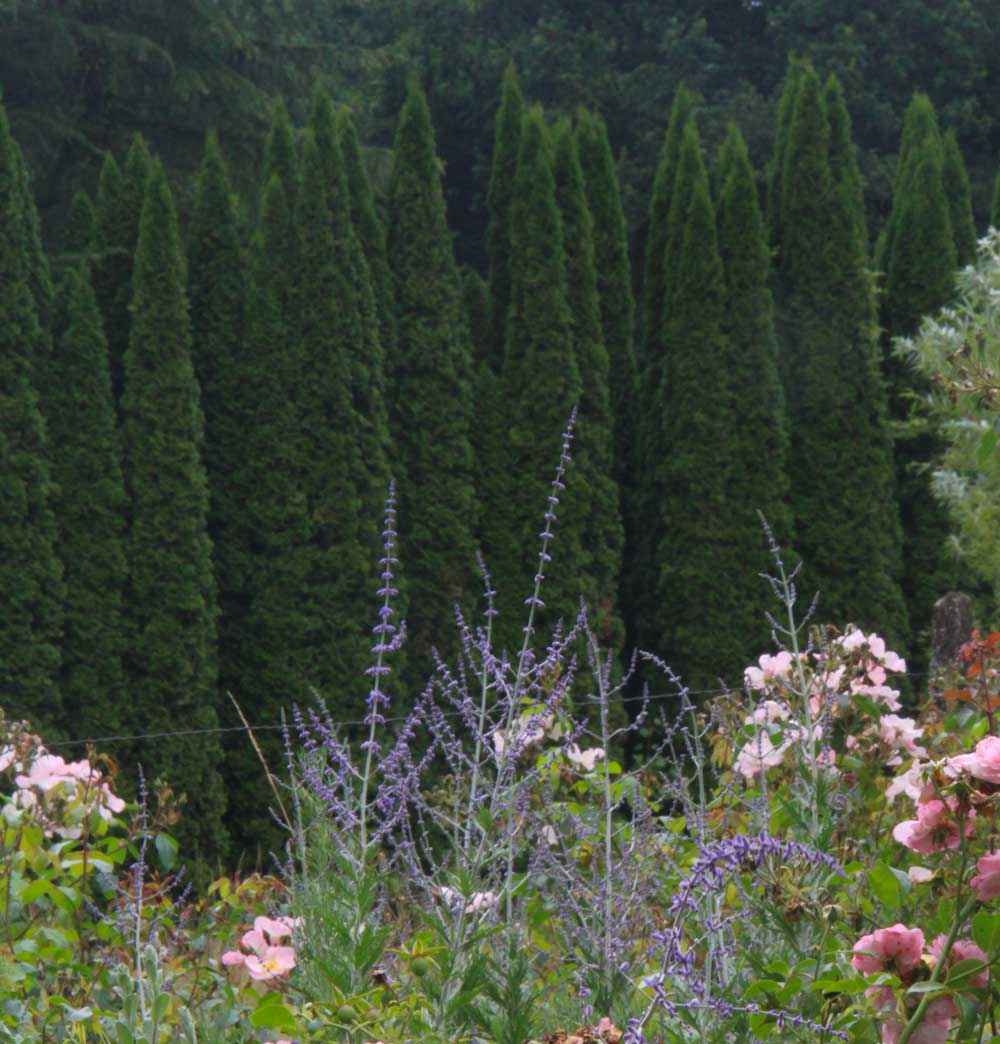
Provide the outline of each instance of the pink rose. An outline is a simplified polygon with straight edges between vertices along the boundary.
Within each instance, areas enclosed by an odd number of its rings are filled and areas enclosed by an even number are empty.
[[[887,928],[880,929],[859,939],[853,947],[854,953],[851,962],[855,969],[867,975],[875,974],[885,971],[893,971],[902,978],[916,969],[920,963],[924,945],[924,936],[919,928],[911,929],[900,923]]]
[[[989,965],[989,956],[976,944],[970,940],[956,940],[953,944],[949,956],[949,964],[953,964],[966,959],[975,959]],[[944,934],[940,934],[931,944],[930,950],[936,960],[940,960],[947,938]],[[988,968],[984,968],[982,972],[978,974],[970,980],[970,985],[980,987],[987,987],[989,975]]]
[[[950,806],[937,798],[919,805],[917,809],[917,819],[900,822],[893,830],[893,836],[896,841],[923,854],[930,854],[947,849],[955,849],[959,847],[962,834],[959,825],[951,816],[955,803],[953,798]],[[964,833],[967,837],[972,831],[971,821],[964,824]]]
[[[1000,737],[989,736],[977,743],[974,753],[955,756],[948,761],[948,769],[967,772],[975,778],[992,783],[1000,783]]]
[[[971,879],[970,885],[978,890],[978,898],[982,901],[989,901],[1000,896],[1000,852],[992,852],[980,858],[977,864],[978,874]]]
[[[952,1021],[958,1012],[953,1000],[947,996],[942,996],[931,1001],[926,1010],[923,1018],[910,1038],[910,1044],[946,1044]],[[893,1021],[882,1023],[881,1031],[883,1044],[898,1044],[903,1028],[900,1023]]]

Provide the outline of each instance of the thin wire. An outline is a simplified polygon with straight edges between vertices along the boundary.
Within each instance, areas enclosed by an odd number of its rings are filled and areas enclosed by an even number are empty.
[[[45,742],[46,748],[89,745],[191,736],[245,732],[282,731],[283,725],[263,725],[236,726],[156,732],[140,734],[103,736],[84,739]],[[720,695],[740,690],[731,687],[721,687],[696,690],[684,690],[687,696]],[[649,693],[645,698],[649,703],[677,699],[682,694],[678,692]],[[643,697],[636,696],[607,699],[608,704],[642,703]],[[334,722],[337,727],[360,727],[367,724],[365,719]],[[898,672],[893,676],[914,678],[929,677],[931,672]],[[384,718],[386,724],[407,722],[409,715]],[[441,711],[442,717],[460,717],[464,711]]]

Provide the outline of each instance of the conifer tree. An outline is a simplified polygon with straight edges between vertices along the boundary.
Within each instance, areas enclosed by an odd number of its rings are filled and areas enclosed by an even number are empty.
[[[18,188],[21,198],[20,212],[22,220],[21,234],[24,241],[28,266],[28,280],[38,319],[38,336],[31,350],[37,371],[36,379],[40,384],[44,383],[42,375],[50,360],[52,345],[51,338],[55,297],[48,261],[41,240],[40,221],[31,188],[28,170],[22,153],[18,149]],[[42,394],[44,411],[44,388],[38,388]]]
[[[1000,171],[998,173],[995,184],[991,210],[991,226],[995,228],[1000,227]]]
[[[944,156],[943,175],[945,190],[948,199],[950,216],[958,266],[963,267],[975,260],[977,237],[971,201],[971,190],[968,175],[954,128],[949,128],[944,135]]]
[[[661,151],[652,189],[646,242],[643,281],[643,349],[639,362],[640,373],[645,374],[647,367],[656,365],[655,361],[663,351],[662,337],[665,319],[665,294],[666,278],[664,269],[676,171],[684,129],[694,110],[694,98],[682,83],[678,88],[673,101],[667,131]]]
[[[349,389],[353,403],[353,420],[357,450],[351,480],[358,496],[357,523],[361,552],[371,567],[354,578],[362,586],[353,593],[355,604],[364,604],[370,596],[370,579],[379,556],[380,526],[388,480],[389,433],[385,397],[385,356],[383,330],[394,339],[394,322],[381,319],[381,306],[367,253],[352,216],[355,211],[367,237],[372,237],[372,256],[384,279],[388,277],[384,243],[363,169],[354,171],[355,192],[351,188],[352,176],[344,152],[343,141],[356,151],[357,143],[352,126],[339,125],[329,94],[320,86],[315,90],[310,124],[327,190],[327,204],[336,267],[343,271],[346,279],[340,338],[350,371]],[[391,287],[379,287],[385,307],[391,308]],[[359,152],[352,162],[360,163]]]
[[[954,290],[956,255],[948,199],[944,186],[944,150],[933,108],[926,95],[916,94],[906,112],[892,209],[879,245],[885,285],[881,317],[885,335],[884,368],[889,379],[890,409],[895,418],[905,419],[912,409],[913,393],[923,390],[913,369],[902,365],[891,352],[891,338],[914,335],[922,318],[949,302]],[[924,466],[941,450],[936,437],[910,424],[895,442],[896,478],[903,531],[903,590],[913,631],[919,636],[927,627],[934,600],[947,589],[949,569],[945,548],[949,527],[946,511],[934,498]]]
[[[821,589],[823,619],[879,627],[896,642],[906,637],[905,610],[898,584],[899,556],[898,511],[893,494],[891,455],[876,352],[874,295],[858,219],[860,185],[853,150],[840,143],[834,151],[841,171],[836,178],[831,169],[831,127],[816,72],[804,64],[790,122],[780,195],[779,297],[785,385],[790,417],[789,479],[797,548],[807,563],[803,584]],[[849,128],[847,117],[838,113],[833,125]]]
[[[582,385],[574,348],[572,321],[566,295],[566,272],[562,225],[556,200],[552,150],[542,111],[538,106],[528,109],[523,118],[511,213],[511,292],[503,372],[503,396],[508,408],[507,467],[502,469],[500,490],[489,498],[492,533],[490,565],[499,597],[501,635],[513,642],[523,624],[523,600],[530,594],[537,567],[538,535],[563,433],[572,409],[581,401]],[[558,518],[542,596],[546,609],[536,623],[551,626],[559,617],[571,623],[577,616],[580,596],[587,594],[577,565],[582,553],[585,503],[576,497],[586,481],[575,460],[565,478],[567,489],[556,512]]]
[[[310,129],[304,136],[302,160],[302,193],[298,218],[302,261],[298,322],[306,374],[297,395],[300,427],[304,435],[305,462],[304,483],[308,512],[311,520],[309,587],[303,594],[312,625],[304,637],[310,651],[309,678],[329,702],[334,715],[361,710],[350,698],[360,690],[368,660],[368,621],[359,618],[356,599],[370,587],[374,548],[363,546],[358,525],[362,507],[358,489],[362,450],[353,400],[352,349],[362,338],[362,325],[352,277],[349,241],[352,235],[347,208],[346,180],[340,163],[339,205],[342,211],[336,239],[328,200],[329,166],[322,155],[315,135]],[[335,136],[326,143],[340,155]]]
[[[5,112],[0,105],[0,511],[5,522],[0,528],[0,689],[4,694],[4,710],[12,718],[27,717],[40,731],[58,726],[61,712],[58,679],[62,622],[62,568],[56,553],[56,528],[50,502],[55,491],[50,478],[44,425],[35,388],[33,354],[42,336],[32,288],[32,259],[26,232],[34,220],[23,210],[31,201],[23,191],[21,152],[11,136]]]
[[[459,276],[452,249],[430,115],[425,97],[416,81],[411,81],[398,125],[388,197],[388,254],[393,274],[398,323],[396,352],[388,368],[388,383],[393,392],[389,423],[400,468],[400,555],[408,575],[410,595],[410,646],[420,658],[427,655],[433,643],[441,643],[453,624],[453,608],[467,590],[474,563],[474,513],[473,464],[470,439],[471,364]]]
[[[343,107],[337,115],[337,133],[346,173],[350,204],[350,219],[356,237],[363,251],[366,262],[378,320],[379,336],[383,357],[392,356],[396,338],[392,278],[386,254],[385,230],[378,216],[355,125],[349,109]],[[382,496],[387,487],[383,483]]]
[[[244,425],[255,405],[245,400],[246,390],[241,377],[245,284],[236,201],[231,190],[217,135],[211,131],[206,138],[205,152],[197,181],[188,239],[188,292],[190,307],[193,364],[200,387],[205,426],[203,457],[210,495],[208,530],[212,545],[220,611],[220,678],[224,689],[232,689],[239,674],[235,662],[239,646],[239,629],[243,612],[239,559],[240,517],[245,508],[238,489],[233,488],[233,477],[239,473],[246,432]]]
[[[130,307],[132,296],[132,273],[145,188],[150,162],[148,150],[141,136],[136,134],[129,149],[123,171],[109,154],[106,158],[101,173],[96,204],[97,224],[97,261],[93,274],[94,286],[101,312],[109,353],[113,391],[116,402],[120,401],[123,383],[124,357],[130,338]]]
[[[296,139],[284,98],[279,96],[275,102],[272,111],[272,120],[265,143],[261,181],[261,186],[266,189],[272,177],[277,176],[284,186],[289,205],[293,210],[297,203],[300,178]]]
[[[514,181],[517,168],[521,127],[524,104],[514,63],[510,62],[506,68],[501,87],[500,105],[496,116],[492,168],[487,195],[488,222],[486,236],[486,249],[490,265],[489,281],[493,335],[493,346],[487,359],[497,375],[501,372],[505,347],[507,315],[511,297],[510,253],[511,249],[510,215]]]
[[[649,606],[644,643],[666,654],[669,664],[692,685],[710,684],[722,672],[738,671],[743,651],[731,625],[734,553],[726,491],[732,468],[731,428],[735,417],[728,370],[729,348],[722,328],[726,309],[724,274],[718,251],[714,213],[696,125],[690,119],[684,130],[676,168],[665,269],[670,275],[664,297],[665,322],[662,337],[669,350],[656,379],[648,475],[655,495],[649,519],[653,538],[647,596]],[[714,375],[711,396],[704,395],[705,374]]]
[[[53,357],[49,431],[53,477],[57,485],[56,510],[59,554],[65,569],[64,628],[60,682],[66,731],[76,737],[124,732],[143,723],[128,721],[128,702],[122,662],[127,640],[122,610],[126,578],[125,531],[127,512],[106,343],[87,265],[83,263],[70,270],[64,284],[65,329]]]
[[[628,473],[632,449],[633,422],[638,386],[634,338],[635,308],[630,267],[627,229],[616,168],[604,121],[598,114],[582,111],[578,114],[577,141],[586,187],[587,201],[593,220],[595,258],[603,338],[609,359],[611,405],[615,429],[614,473],[620,486],[627,490],[631,480]]]
[[[764,615],[770,593],[759,577],[773,568],[757,514],[761,511],[781,544],[787,546],[792,534],[787,506],[788,486],[786,467],[788,444],[784,397],[778,370],[774,308],[770,287],[770,251],[748,152],[739,129],[732,123],[727,134],[720,163],[717,215],[719,249],[725,274],[726,302],[723,330],[727,338],[728,358],[723,370],[728,373],[734,409],[733,428],[725,437],[732,452],[732,468],[726,488],[734,566],[729,576],[731,627],[747,657],[767,645],[770,628]]]
[[[170,732],[180,729],[212,730],[218,723],[216,700],[216,606],[207,523],[208,492],[201,452],[204,427],[192,361],[184,265],[172,197],[162,167],[154,163],[148,179],[135,258],[131,328],[122,401],[126,475],[133,508],[128,544],[129,585],[127,611],[134,631],[126,662],[136,721],[147,732]],[[218,738],[210,734],[161,738],[137,751],[149,779],[164,775],[189,797],[181,828],[182,835],[200,859],[225,850],[221,819],[225,804]]]
[[[565,499],[584,522],[580,536],[581,556],[575,565],[582,581],[581,594],[589,608],[592,622],[609,646],[621,645],[623,625],[616,605],[624,540],[618,487],[614,480],[614,423],[611,409],[609,359],[603,336],[594,244],[594,228],[572,125],[564,118],[555,129],[554,178],[564,244],[566,296],[571,322],[573,354],[580,374],[581,386],[574,440],[574,464]]]
[[[766,216],[769,241],[773,249],[780,241],[781,191],[788,146],[788,137],[797,94],[805,67],[802,61],[795,55],[790,54],[781,97],[778,106],[774,150],[768,170],[766,208]]]

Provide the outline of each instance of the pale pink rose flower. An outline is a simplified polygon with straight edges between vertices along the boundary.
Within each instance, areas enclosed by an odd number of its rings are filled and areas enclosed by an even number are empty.
[[[17,752],[13,746],[8,746],[0,750],[0,772],[5,771],[15,763],[17,756]]]
[[[880,665],[876,664],[872,665],[870,664],[866,671],[866,675],[870,683],[877,686],[881,686],[885,683],[887,675],[885,669]]]
[[[989,901],[1000,896],[1000,852],[992,852],[980,858],[977,864],[978,874],[971,879],[970,885],[978,890],[978,898],[982,901]]]
[[[750,667],[745,670],[744,676],[746,687],[753,689],[762,689],[767,688],[769,683],[788,674],[792,664],[792,657],[790,653],[783,651],[772,656],[767,654],[760,655],[758,662],[760,667]]]
[[[918,928],[909,929],[900,922],[890,927],[880,929],[859,939],[853,946],[854,954],[851,960],[852,967],[864,974],[869,975],[885,971],[894,972],[902,978],[916,969],[920,963],[925,941],[922,931]]]
[[[246,955],[238,951],[227,951],[221,958],[223,965],[230,966],[240,966],[245,963]]]
[[[779,746],[775,746],[769,734],[762,732],[745,744],[737,756],[736,763],[737,771],[747,779],[752,779],[761,771],[782,764],[787,743],[783,741]]]
[[[934,794],[933,784],[926,782],[924,778],[924,771],[927,766],[926,762],[915,761],[906,771],[896,776],[889,785],[886,791],[886,797],[890,802],[901,793],[909,797],[915,802],[930,800]]]
[[[911,881],[915,884],[922,884],[931,881],[935,876],[934,872],[927,868],[920,866],[911,866],[908,870],[908,875]]]
[[[293,948],[288,946],[268,946],[261,955],[257,953],[247,955],[244,964],[246,970],[253,979],[260,981],[268,980],[288,973],[296,966],[295,954]]]
[[[946,1044],[952,1022],[958,1013],[957,1008],[950,996],[942,996],[931,1001],[921,1021],[910,1038],[910,1044]],[[882,1024],[881,1031],[883,1044],[898,1044],[904,1026],[897,1022],[891,1021]]]
[[[860,681],[855,680],[850,683],[850,692],[865,695],[881,706],[892,712],[900,710],[901,706],[899,698],[899,692],[886,685],[873,685]]]
[[[850,652],[862,647],[866,644],[866,638],[863,632],[857,629],[851,629],[838,640],[838,644],[846,651]]]
[[[1000,737],[989,736],[977,743],[974,753],[956,756],[949,759],[948,768],[967,772],[975,778],[992,783],[1000,783]]]
[[[931,854],[942,850],[958,848],[961,842],[961,834],[958,823],[952,818],[954,802],[950,806],[937,798],[918,805],[917,819],[905,821],[896,825],[893,830],[894,839],[908,847],[923,854]],[[972,833],[972,822],[966,822],[964,832],[966,837]]]
[[[768,699],[761,702],[754,710],[753,714],[744,719],[747,724],[765,725],[787,720],[789,716],[790,711],[786,704],[773,700]]]
[[[291,936],[293,926],[288,923],[288,919],[282,918],[275,920],[262,916],[257,916],[254,921],[254,933],[260,933],[272,943],[277,940]]]
[[[470,902],[466,907],[466,912],[472,913],[497,907],[499,904],[499,895],[492,892],[475,892]]]
[[[989,964],[989,957],[973,940],[955,940],[949,955],[950,963],[953,964],[966,959],[975,959],[981,961],[985,964]],[[944,934],[941,934],[931,942],[930,950],[936,961],[940,960],[947,938]],[[970,985],[983,987],[987,985],[989,976],[988,969],[985,969],[970,980]]]
[[[611,1017],[605,1016],[598,1021],[596,1028],[597,1033],[602,1036],[613,1029],[613,1023]]]
[[[867,643],[869,651],[875,659],[880,660],[885,656],[886,650],[885,642],[879,635],[872,633],[867,638]]]
[[[895,714],[887,714],[882,716],[879,725],[879,738],[885,745],[909,756],[925,756],[927,752],[914,741],[922,736],[924,730],[917,727],[914,719],[901,717]],[[891,767],[902,763],[902,756],[898,753],[885,763]]]
[[[893,672],[905,672],[907,668],[905,659],[901,657],[896,653],[892,651],[887,651],[883,660],[883,664],[888,671]]]

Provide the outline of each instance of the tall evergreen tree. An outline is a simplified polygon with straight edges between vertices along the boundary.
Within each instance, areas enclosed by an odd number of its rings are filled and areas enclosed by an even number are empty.
[[[995,184],[991,210],[991,226],[995,228],[1000,227],[1000,171],[998,173]]]
[[[734,405],[727,369],[729,350],[723,328],[726,304],[724,276],[717,245],[715,218],[698,133],[693,120],[687,121],[676,168],[665,271],[670,274],[664,297],[665,322],[662,337],[669,353],[657,375],[651,422],[656,435],[650,445],[649,472],[655,497],[648,522],[653,540],[647,599],[650,609],[644,643],[665,654],[671,666],[696,687],[712,683],[719,675],[740,669],[743,651],[731,625],[733,554],[726,489],[732,467],[732,428]],[[705,373],[714,376],[711,396],[704,393]]]
[[[284,186],[290,208],[294,208],[297,203],[300,177],[296,138],[284,98],[279,95],[274,104],[272,110],[272,120],[265,143],[261,181],[261,186],[266,191],[272,177],[277,176]]]
[[[199,384],[205,424],[203,456],[210,495],[208,522],[219,601],[220,679],[225,690],[233,688],[238,677],[239,630],[244,610],[241,591],[239,535],[244,503],[232,480],[239,472],[246,433],[244,424],[255,406],[245,398],[247,390],[241,377],[244,308],[246,291],[236,201],[231,190],[217,135],[209,132],[197,181],[188,239],[188,292],[190,307],[193,364]]]
[[[970,263],[975,259],[977,238],[971,200],[971,189],[966,168],[954,128],[949,128],[944,136],[944,158],[943,173],[944,185],[948,200],[957,261],[960,268]]]
[[[640,372],[645,373],[647,367],[656,365],[655,360],[663,351],[662,337],[665,319],[665,291],[666,279],[664,269],[676,172],[684,130],[694,110],[694,98],[682,83],[678,88],[673,101],[667,130],[661,151],[652,190],[647,231],[643,280],[643,349],[640,359]]]
[[[384,500],[388,482],[389,433],[385,397],[385,350],[383,334],[395,340],[384,239],[374,211],[371,194],[361,163],[352,123],[339,123],[328,93],[319,85],[314,93],[310,123],[325,181],[334,263],[346,276],[343,311],[338,320],[342,325],[340,337],[350,371],[349,389],[353,403],[353,421],[358,454],[353,465],[352,479],[358,498],[357,518],[358,538],[368,571],[356,574],[355,604],[364,604],[370,594],[371,580],[378,557]],[[371,242],[372,265],[353,214]],[[343,145],[356,153],[348,165]],[[391,311],[387,322],[382,316],[383,307]],[[373,277],[377,267],[380,283]]]
[[[420,658],[426,657],[432,644],[443,642],[453,624],[453,605],[464,596],[474,564],[473,532],[476,526],[470,434],[471,366],[463,312],[460,279],[453,254],[430,115],[425,97],[416,81],[411,81],[397,129],[388,197],[388,254],[393,273],[398,323],[397,348],[389,366],[390,427],[401,472],[400,549],[411,589],[410,646]]]
[[[56,553],[56,528],[50,502],[54,492],[48,466],[45,428],[34,385],[34,352],[42,337],[32,286],[32,258],[26,231],[34,221],[23,209],[32,202],[23,192],[21,153],[10,133],[5,111],[0,105],[0,515],[4,519],[0,531],[0,689],[4,694],[4,710],[12,718],[27,717],[43,731],[58,725],[61,710],[58,683],[62,621],[62,568]]]
[[[97,219],[94,204],[89,194],[81,190],[75,193],[72,200],[63,242],[64,250],[73,255],[83,255],[88,258],[95,248],[97,231]]]
[[[337,133],[346,173],[350,202],[351,223],[366,259],[378,320],[379,335],[383,354],[387,357],[393,354],[396,337],[396,325],[392,278],[386,253],[385,230],[376,210],[372,189],[364,162],[356,128],[349,109],[343,107],[337,115]]]
[[[59,554],[65,568],[64,629],[60,683],[66,732],[77,737],[119,733],[134,724],[127,721],[128,703],[122,661],[127,639],[122,610],[126,578],[125,529],[127,512],[106,343],[87,265],[82,263],[69,272],[64,285],[65,329],[53,358],[49,432],[54,479],[57,484],[56,510]]]
[[[575,463],[566,494],[567,504],[583,499],[585,507],[575,508],[584,525],[580,535],[581,557],[575,565],[582,581],[581,593],[588,605],[594,626],[609,646],[620,646],[624,634],[617,602],[624,539],[618,486],[613,478],[615,441],[610,391],[609,356],[604,342],[594,243],[594,223],[587,201],[583,174],[571,123],[565,118],[555,129],[554,171],[556,195],[564,244],[566,296],[571,322],[574,356],[580,374],[581,386],[575,435]]]
[[[781,193],[784,169],[788,148],[788,138],[796,99],[805,65],[796,55],[790,54],[781,97],[778,105],[774,148],[772,158],[768,168],[766,208],[766,216],[769,241],[773,249],[780,241]]]
[[[790,417],[789,477],[797,547],[806,561],[805,583],[820,588],[824,619],[878,627],[897,642],[906,636],[905,609],[899,587],[898,511],[893,494],[891,455],[876,352],[874,294],[858,220],[860,180],[856,173],[853,151],[838,144],[839,178],[831,171],[831,127],[816,72],[804,65],[790,123],[780,196],[781,205],[778,283],[785,385]],[[833,122],[843,130],[850,122],[840,113]]]
[[[922,318],[948,302],[954,291],[956,255],[948,198],[944,186],[944,150],[932,105],[926,95],[916,94],[908,107],[903,132],[892,208],[880,246],[885,285],[881,316],[885,337],[884,365],[889,379],[890,409],[895,418],[906,419],[912,410],[915,392],[924,391],[913,368],[902,365],[891,351],[891,338],[914,335]],[[920,636],[929,624],[933,602],[949,585],[950,564],[945,548],[949,527],[947,513],[932,495],[926,465],[941,451],[935,436],[912,422],[897,437],[895,449],[897,486],[903,530],[903,590],[913,631]]]
[[[492,334],[489,287],[487,283],[474,269],[464,268],[462,272],[462,281],[463,301],[473,358],[476,364],[487,360],[490,354],[490,339]]]
[[[500,374],[505,347],[507,315],[511,297],[511,242],[510,215],[513,198],[513,186],[517,168],[521,127],[524,105],[515,67],[512,61],[506,68],[501,88],[500,105],[496,117],[492,166],[487,195],[488,222],[486,236],[486,249],[490,265],[489,281],[493,335],[493,347],[487,358],[495,373]]]
[[[759,576],[773,568],[757,514],[762,513],[783,546],[791,539],[786,468],[788,441],[784,396],[778,370],[774,308],[770,287],[770,251],[748,152],[739,129],[732,123],[728,131],[720,161],[717,215],[719,249],[725,274],[726,302],[723,331],[727,338],[728,358],[726,365],[734,409],[734,425],[725,438],[732,453],[732,468],[726,488],[733,558],[737,563],[729,575],[731,628],[748,658],[755,648],[766,648],[770,630],[764,614],[769,593]]]
[[[609,359],[611,404],[615,429],[614,473],[620,486],[627,488],[630,482],[628,471],[632,451],[633,423],[638,384],[634,339],[635,309],[628,246],[628,235],[617,172],[604,120],[598,114],[582,111],[578,114],[577,141],[586,186],[587,202],[593,219],[595,259],[603,337]]]
[[[120,399],[123,385],[124,357],[130,338],[130,307],[132,295],[132,274],[146,179],[150,162],[148,150],[141,136],[136,135],[127,154],[124,172],[109,154],[102,167],[96,203],[97,227],[97,260],[93,274],[94,286],[101,312],[109,353],[113,392],[117,403]]]
[[[133,508],[128,547],[129,583],[128,612],[134,632],[126,661],[136,724],[147,732],[172,732],[179,729],[211,730],[218,725],[216,702],[216,606],[207,523],[208,492],[201,452],[204,428],[192,360],[184,265],[172,197],[162,167],[155,163],[147,182],[135,259],[131,331],[125,362],[125,385],[122,401],[126,471]],[[149,779],[164,775],[188,795],[187,813],[181,825],[182,834],[199,858],[223,852],[226,839],[220,822],[225,805],[218,737],[210,734],[163,737],[137,751]]]
[[[507,464],[499,477],[498,491],[490,498],[492,569],[499,597],[501,635],[510,642],[518,640],[523,622],[523,601],[530,593],[537,568],[540,525],[558,457],[561,434],[574,407],[580,402],[582,387],[574,346],[572,318],[568,307],[562,225],[556,200],[552,150],[542,111],[538,106],[528,109],[523,118],[511,213],[511,292],[503,372],[503,397],[508,409]],[[556,536],[542,596],[546,609],[538,624],[551,625],[559,618],[575,620],[581,595],[587,594],[577,565],[582,554],[584,503],[578,499],[573,484],[581,490],[585,480],[575,460],[566,477],[567,492],[557,510]]]

